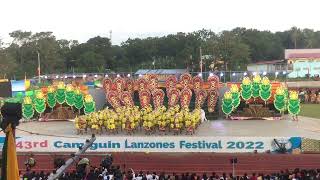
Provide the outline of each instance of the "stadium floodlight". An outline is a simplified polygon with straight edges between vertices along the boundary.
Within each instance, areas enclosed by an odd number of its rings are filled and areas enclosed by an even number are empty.
[[[64,78],[67,79],[67,75],[65,75]]]
[[[247,72],[243,72],[245,73],[242,75],[247,76]]]
[[[86,74],[85,75],[84,73],[83,78],[86,78]]]
[[[225,74],[222,73],[220,73],[220,77],[221,77]]]
[[[236,76],[236,73],[232,73],[232,76]]]
[[[73,76],[74,80],[76,77],[74,74]]]
[[[99,75],[95,74],[94,77],[97,78],[98,76]]]
[[[209,73],[209,76],[213,76],[214,74],[213,73]]]
[[[267,73],[265,70],[263,73],[264,76],[268,74]]]
[[[120,77],[119,73],[118,75],[117,73],[117,77]]]
[[[199,73],[198,76],[201,77],[202,77],[202,73]]]
[[[57,74],[55,78],[58,79],[59,78],[59,74],[58,76]]]
[[[127,77],[130,77],[132,75],[128,74],[127,73]]]

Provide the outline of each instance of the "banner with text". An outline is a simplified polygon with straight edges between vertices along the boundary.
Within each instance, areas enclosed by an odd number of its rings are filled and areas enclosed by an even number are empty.
[[[160,137],[98,137],[91,147],[88,151],[93,152],[218,152],[225,153],[248,152],[252,152],[256,150],[259,152],[264,152],[268,150],[273,151],[277,151],[284,148],[289,152],[294,149],[300,148],[301,144],[301,137],[189,137],[183,136],[179,137],[165,136]],[[76,152],[85,142],[85,138],[81,137],[77,138],[65,138],[41,136],[23,136],[21,137],[16,137],[16,146],[18,152]],[[5,137],[3,135],[0,139],[0,146],[3,146]]]

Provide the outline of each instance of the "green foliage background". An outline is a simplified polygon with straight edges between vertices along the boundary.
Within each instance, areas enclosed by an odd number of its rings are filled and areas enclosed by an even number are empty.
[[[113,71],[132,72],[138,69],[145,68],[189,68],[190,71],[199,71],[199,47],[202,47],[202,54],[209,55],[203,60],[207,68],[213,60],[223,60],[225,65],[215,66],[221,70],[246,70],[246,65],[251,62],[256,62],[277,59],[283,59],[283,49],[306,48],[320,48],[320,33],[311,29],[300,29],[296,27],[280,32],[261,31],[254,29],[248,29],[239,27],[234,29],[220,32],[214,32],[209,29],[204,29],[192,32],[186,33],[181,32],[160,37],[136,38],[126,40],[119,45],[112,45],[109,38],[99,36],[93,37],[86,42],[80,43],[76,40],[57,39],[53,32],[34,32],[18,30],[8,33],[12,41],[7,43],[9,46],[4,46],[0,38],[0,76],[5,74],[9,78],[24,78],[25,72],[28,78],[32,77],[36,75],[37,64],[35,60],[39,51],[41,62],[41,69],[44,74],[67,72],[104,72],[107,68]]]

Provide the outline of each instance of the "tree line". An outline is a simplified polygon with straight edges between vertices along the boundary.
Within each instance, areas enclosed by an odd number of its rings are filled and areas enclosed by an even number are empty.
[[[37,60],[39,55],[41,62],[41,68],[42,74],[58,73],[111,72],[109,71],[122,72],[134,72],[139,69],[162,68],[186,68],[192,71],[199,71],[200,67],[200,52],[202,58],[203,66],[203,70],[228,70],[238,71],[245,70],[247,63],[279,59],[284,59],[284,49],[305,48],[320,48],[320,31],[315,31],[311,29],[302,29],[295,27],[285,31],[280,32],[260,31],[256,29],[248,29],[239,27],[228,31],[223,31],[218,33],[205,29],[188,33],[181,32],[160,37],[150,37],[142,39],[139,38],[129,39],[119,45],[112,45],[109,38],[97,36],[90,39],[86,42],[80,43],[76,40],[57,39],[52,32],[34,32],[20,30],[9,33],[12,40],[9,44],[5,44],[0,40],[0,74],[10,79],[15,78],[22,78],[26,75],[32,77],[37,75]]]

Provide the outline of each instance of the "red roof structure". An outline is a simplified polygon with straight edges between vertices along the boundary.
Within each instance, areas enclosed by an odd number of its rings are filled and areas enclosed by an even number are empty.
[[[285,52],[285,59],[313,59],[320,58],[320,49],[286,49]]]
[[[294,54],[290,54],[288,55],[288,59],[304,58],[311,58],[309,59],[316,58],[320,58],[320,53],[292,53]]]

